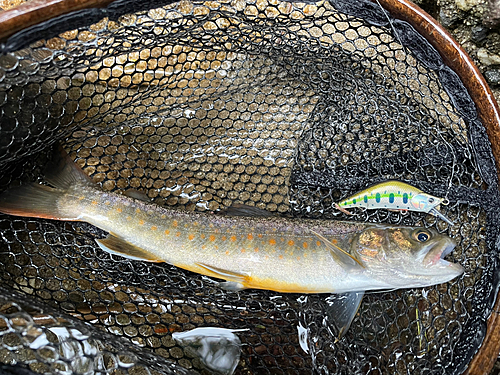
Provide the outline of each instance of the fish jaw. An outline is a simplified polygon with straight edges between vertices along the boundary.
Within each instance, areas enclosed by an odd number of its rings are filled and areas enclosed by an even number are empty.
[[[445,256],[452,252],[456,245],[455,241],[449,238],[440,245],[436,246],[427,252],[423,258],[422,263],[424,272],[422,274],[440,281],[435,283],[442,283],[447,282],[463,274],[465,270],[460,264],[451,262],[444,259]]]

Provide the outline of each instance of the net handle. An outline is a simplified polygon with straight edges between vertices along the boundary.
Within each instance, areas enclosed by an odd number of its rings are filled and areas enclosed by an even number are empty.
[[[104,8],[115,0],[32,0],[16,7],[2,12],[0,12],[0,42],[3,42],[16,33],[28,27],[33,26],[56,17],[76,11],[93,8]]]
[[[419,7],[407,0],[370,0],[375,3],[379,3],[395,17],[407,21],[438,51],[447,65],[457,73],[475,103],[478,114],[490,140],[499,178],[500,178],[500,110],[491,90],[480,72],[466,52],[438,22]],[[487,323],[487,330],[486,335],[480,348],[471,361],[464,375],[482,375],[487,374],[491,371],[500,352],[500,291],[497,296],[495,305]]]

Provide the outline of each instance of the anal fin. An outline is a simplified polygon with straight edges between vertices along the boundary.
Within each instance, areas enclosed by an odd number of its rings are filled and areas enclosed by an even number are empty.
[[[332,295],[326,299],[328,305],[327,310],[327,315],[336,327],[338,331],[338,338],[336,341],[340,340],[345,334],[349,328],[361,304],[364,292],[351,292],[340,294]]]
[[[95,240],[101,249],[107,252],[112,254],[121,256],[129,259],[136,260],[152,262],[164,262],[164,260],[160,259],[155,255],[128,242],[122,239],[111,234],[110,233],[106,238]]]
[[[225,290],[232,291],[239,291],[245,289],[246,289],[244,285],[240,283],[229,281],[225,282],[221,282],[217,285],[221,288]]]

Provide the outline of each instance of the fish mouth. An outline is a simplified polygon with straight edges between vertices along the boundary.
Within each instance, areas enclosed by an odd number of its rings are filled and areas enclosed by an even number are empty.
[[[448,260],[443,259],[454,250],[456,246],[456,242],[448,237],[441,245],[435,245],[425,256],[423,260],[423,266],[430,270],[434,270],[441,275],[447,274],[457,276],[464,272],[464,268],[460,264],[447,261]]]

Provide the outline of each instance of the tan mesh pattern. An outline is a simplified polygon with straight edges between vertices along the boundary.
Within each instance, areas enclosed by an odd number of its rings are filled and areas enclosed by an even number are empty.
[[[144,352],[203,373],[199,359],[191,357],[172,340],[171,333],[203,326],[251,329],[239,335],[243,344],[238,374],[309,374],[313,369],[320,373],[411,374],[446,373],[455,359],[454,352],[482,292],[478,290],[493,253],[486,213],[476,201],[456,203],[453,192],[484,191],[487,187],[474,158],[467,124],[453,105],[436,72],[426,67],[394,38],[390,28],[372,26],[361,19],[338,12],[328,2],[309,4],[259,0],[226,2],[184,2],[109,19],[38,42],[25,49],[0,57],[0,94],[1,120],[0,161],[4,166],[0,187],[37,180],[47,160],[47,145],[58,139],[76,162],[106,191],[142,190],[159,206],[211,212],[238,202],[298,217],[335,218],[434,227],[456,239],[460,246],[449,257],[466,267],[466,275],[444,286],[368,295],[345,339],[337,343],[324,295],[283,295],[262,291],[225,292],[213,280],[168,266],[134,262],[102,252],[94,241],[105,233],[86,224],[0,216],[0,275],[2,283],[57,310],[47,313],[57,320],[75,317],[91,324],[98,349],[87,361],[98,364],[102,355],[110,355],[108,373],[141,373],[118,363],[116,345],[98,329],[112,333]],[[371,180],[393,178],[415,181],[450,196],[451,204],[440,210],[457,224],[452,227],[428,214],[354,210],[353,218],[332,210],[332,203],[363,187]],[[24,325],[12,335],[14,314],[32,314],[26,306],[14,307],[8,298],[0,306],[0,363],[26,365],[36,373],[71,367],[73,359],[49,360],[60,349],[56,342],[45,352],[29,348],[30,329],[46,333],[52,325],[23,315]],[[307,328],[308,354],[301,348],[297,327]],[[147,368],[150,360],[147,356],[140,367]]]

